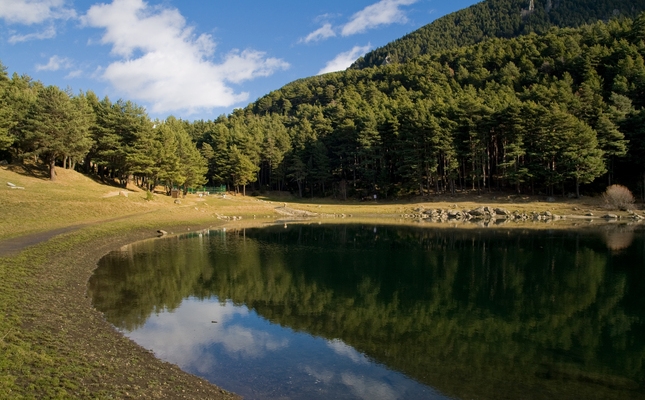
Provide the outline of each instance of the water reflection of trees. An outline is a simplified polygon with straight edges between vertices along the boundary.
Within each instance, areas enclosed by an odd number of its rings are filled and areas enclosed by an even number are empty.
[[[255,229],[188,240],[147,242],[105,259],[105,263],[119,262],[122,266],[100,267],[90,286],[96,305],[115,325],[129,330],[143,323],[150,313],[176,307],[185,296],[206,297],[214,295],[248,306],[273,322],[330,339],[339,338],[372,358],[453,396],[465,398],[642,398],[645,388],[645,351],[643,263],[645,251],[641,234],[635,245],[617,255],[608,253],[602,239],[573,232],[539,233],[511,231],[497,235],[486,231],[440,231],[348,226],[296,226],[289,229]]]

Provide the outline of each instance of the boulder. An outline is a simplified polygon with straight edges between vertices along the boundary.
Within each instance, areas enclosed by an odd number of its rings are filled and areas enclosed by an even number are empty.
[[[457,210],[449,210],[447,213],[447,217],[450,219],[461,219],[463,216],[462,212],[461,212]]]
[[[483,217],[487,215],[486,211],[485,211],[484,207],[480,207],[469,211],[469,214],[474,217]]]

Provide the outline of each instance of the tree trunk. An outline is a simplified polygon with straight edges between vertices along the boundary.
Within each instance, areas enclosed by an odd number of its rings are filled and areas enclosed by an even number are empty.
[[[579,180],[577,176],[575,180],[576,192],[576,198],[580,198],[579,184]]]
[[[55,165],[56,157],[52,155],[52,156],[49,157],[50,178],[51,181],[55,181],[56,179],[56,174]]]
[[[89,153],[85,156],[84,161],[84,165],[85,173],[88,174],[92,171],[90,170],[91,166],[91,159]]]

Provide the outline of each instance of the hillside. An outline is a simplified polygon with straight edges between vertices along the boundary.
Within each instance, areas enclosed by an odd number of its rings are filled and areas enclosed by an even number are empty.
[[[530,34],[511,39],[492,38],[479,44],[422,56],[411,62],[328,74],[293,82],[227,117],[223,117],[206,126],[197,140],[223,150],[231,142],[259,168],[257,175],[259,188],[287,188],[303,196],[328,196],[345,197],[424,195],[461,191],[513,191],[525,194],[577,196],[602,192],[610,183],[622,183],[642,195],[645,145],[643,132],[645,80],[645,13],[634,20],[616,20],[573,28],[553,28],[545,35]],[[219,166],[211,164],[211,170],[216,176]]]
[[[486,0],[467,8],[444,16],[403,37],[370,52],[355,62],[350,68],[359,69],[395,62],[406,62],[418,56],[477,43],[488,38],[509,38],[534,32],[540,34],[546,33],[551,27],[577,27],[600,20],[606,21],[614,17],[624,17],[633,18],[645,9],[645,3],[638,0]]]
[[[267,203],[262,203],[251,197],[232,197],[188,195],[177,202],[169,196],[160,193],[154,194],[149,201],[146,192],[131,183],[125,188],[98,181],[70,169],[56,168],[57,178],[55,182],[47,179],[48,171],[21,165],[0,166],[0,203],[2,207],[0,226],[0,242],[33,234],[60,229],[84,227],[104,224],[110,222],[118,222],[152,224],[153,232],[160,227],[190,221],[206,224],[227,220],[227,216],[248,217],[255,214],[260,218],[274,215],[273,206]],[[0,258],[4,248],[0,244]],[[10,183],[19,188],[12,189]]]

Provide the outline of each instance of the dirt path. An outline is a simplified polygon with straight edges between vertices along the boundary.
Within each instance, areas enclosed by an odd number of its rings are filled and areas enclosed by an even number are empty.
[[[10,257],[29,247],[45,242],[59,235],[76,231],[82,228],[125,219],[131,217],[132,215],[123,216],[87,223],[78,224],[46,231],[40,232],[2,240],[0,238],[0,257]]]
[[[16,254],[28,247],[47,241],[56,236],[75,231],[87,225],[88,224],[80,224],[37,233],[27,235],[0,241],[0,257],[8,257]]]

